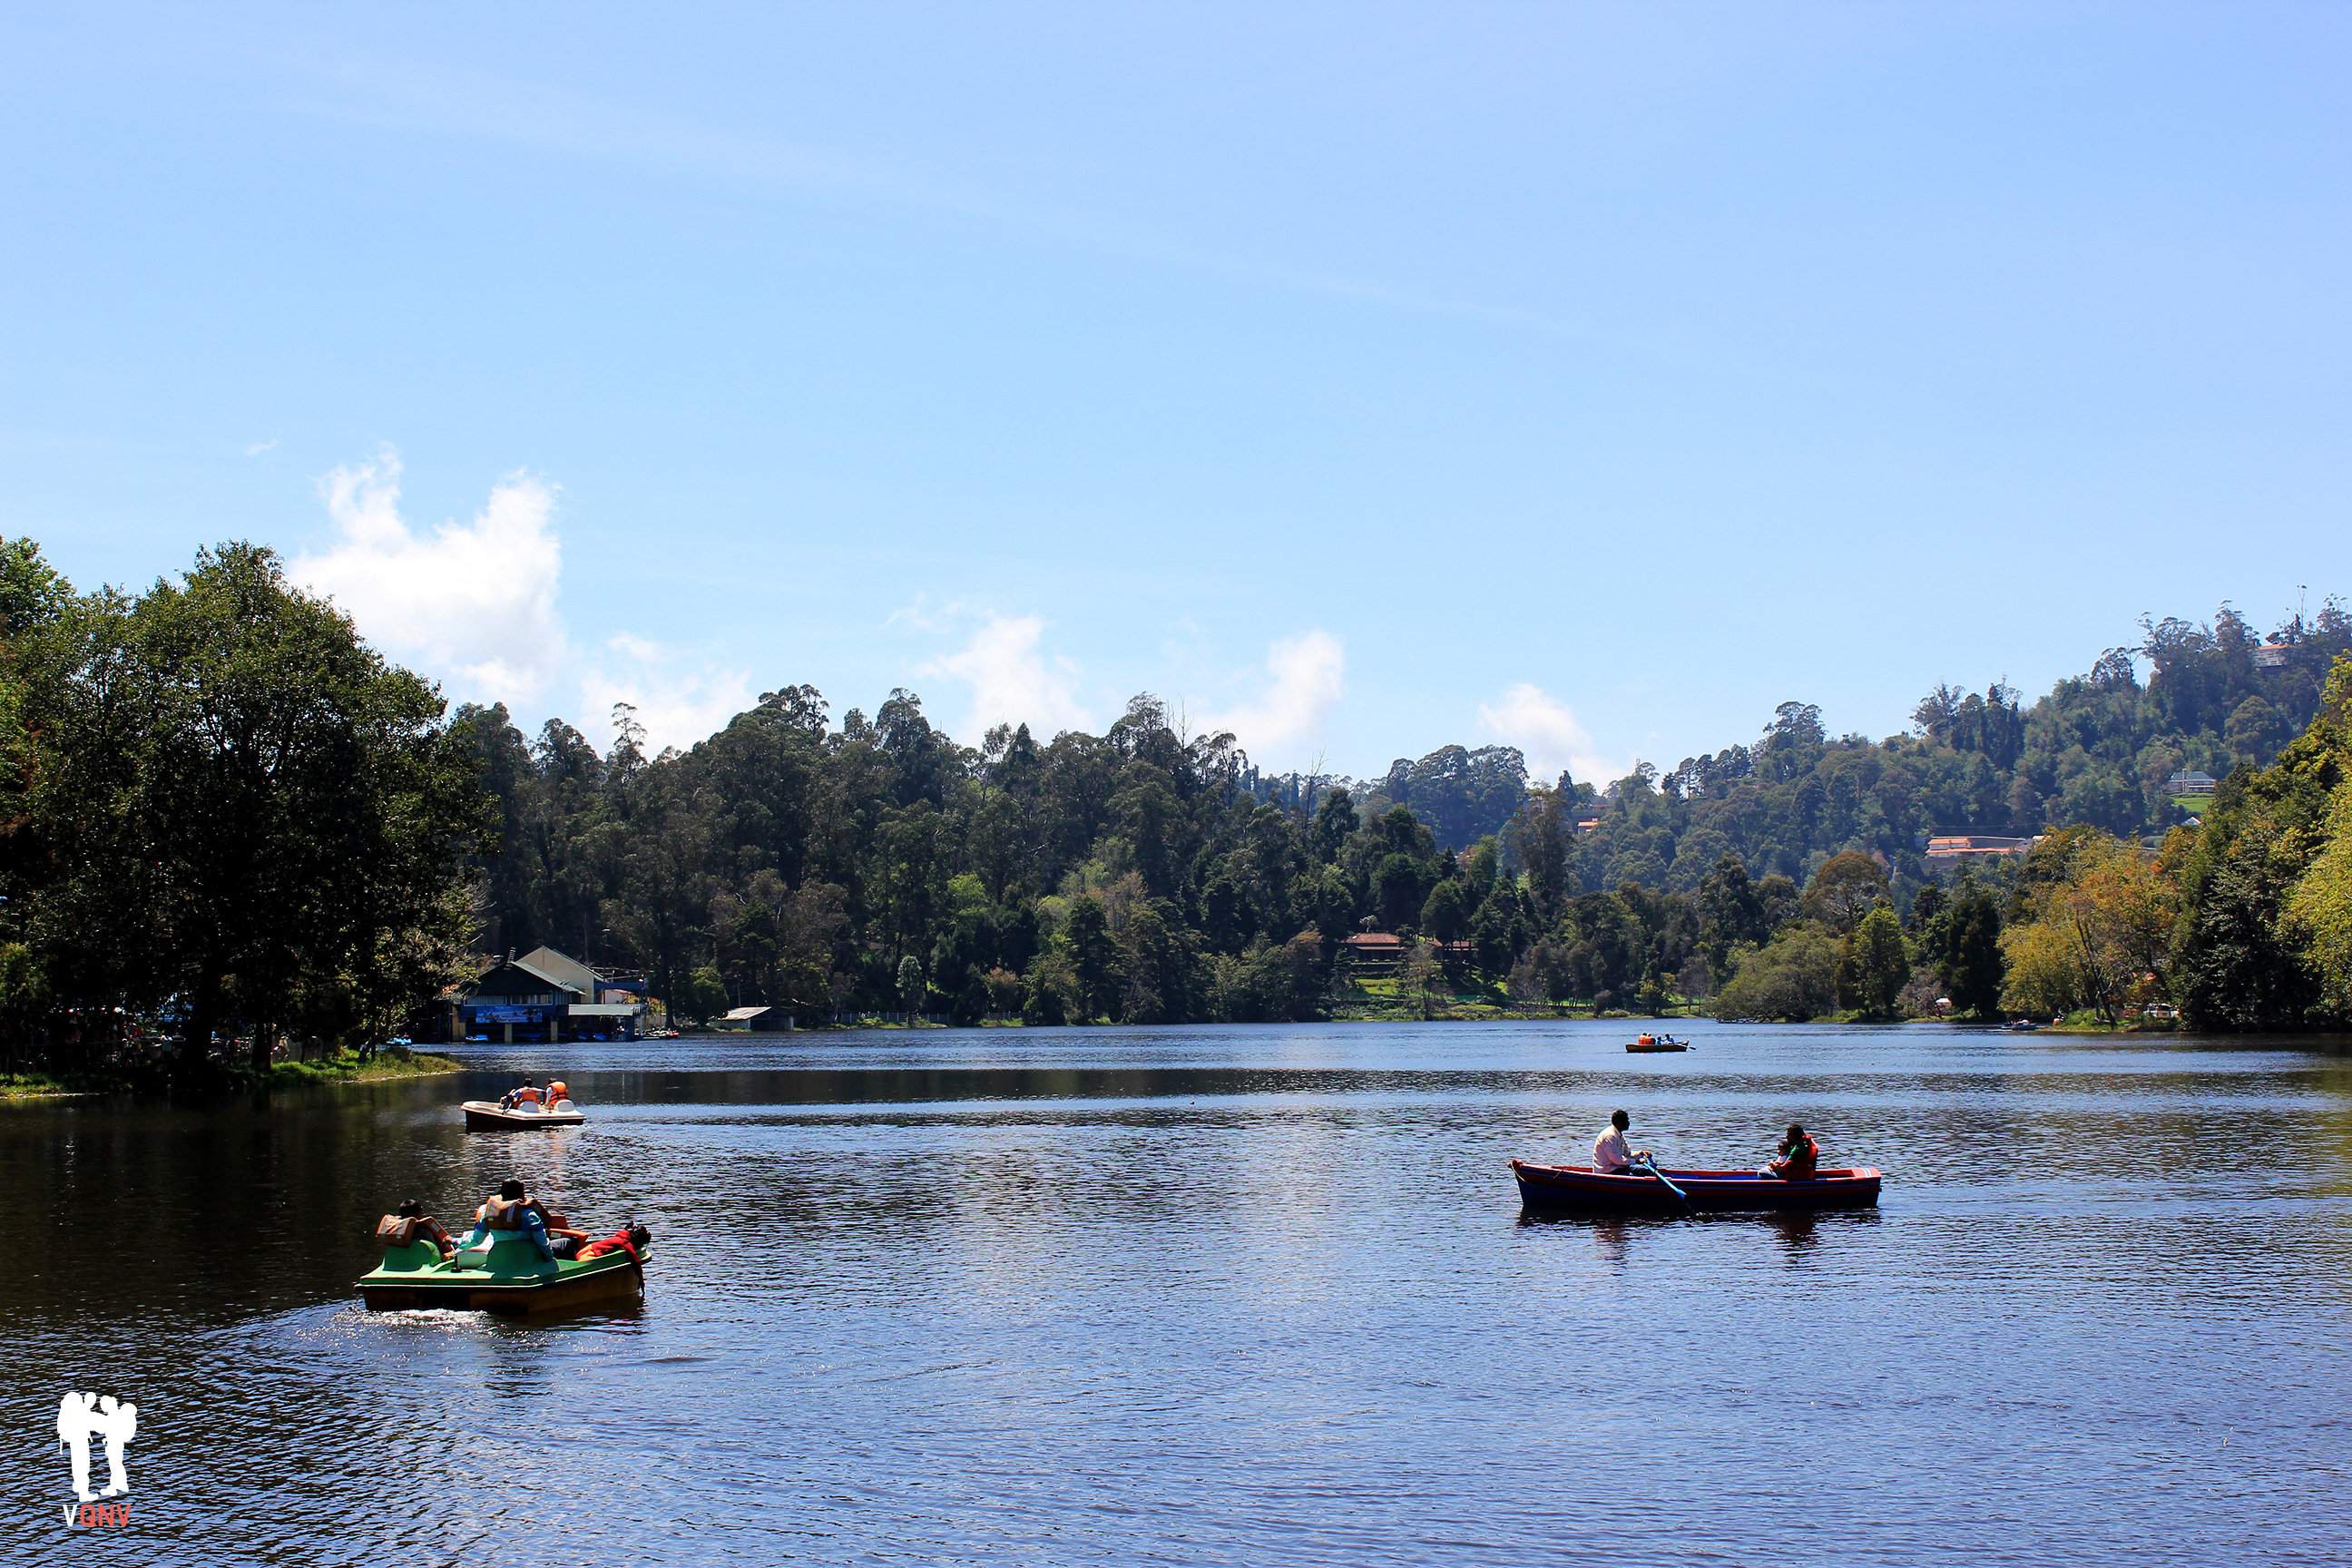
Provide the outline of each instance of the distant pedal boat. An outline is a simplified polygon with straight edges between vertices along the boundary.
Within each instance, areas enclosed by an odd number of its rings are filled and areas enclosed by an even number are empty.
[[[462,1101],[468,1131],[497,1131],[581,1125],[585,1116],[566,1098],[549,1109],[529,1104],[509,1108],[500,1106],[497,1101]]]
[[[1722,1211],[1874,1207],[1879,1198],[1882,1173],[1875,1168],[1821,1169],[1813,1178],[1791,1182],[1750,1172],[1664,1169],[1662,1173],[1687,1195],[1691,1208]],[[1530,1209],[1601,1212],[1682,1211],[1683,1200],[1650,1175],[1606,1173],[1586,1167],[1536,1165],[1514,1160],[1510,1163],[1524,1205]]]
[[[1660,1037],[1644,1034],[1624,1046],[1627,1052],[1638,1054],[1688,1051],[1691,1047],[1687,1041],[1679,1041],[1669,1036]]]

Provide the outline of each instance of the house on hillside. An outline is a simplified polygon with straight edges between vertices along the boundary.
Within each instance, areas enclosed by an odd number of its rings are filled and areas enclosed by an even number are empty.
[[[2168,776],[2164,786],[2166,794],[2175,796],[2210,796],[2216,792],[2217,781],[2210,775],[2200,772],[2184,771],[2175,773]]]
[[[1978,835],[1934,837],[1929,839],[1925,853],[1927,860],[1952,862],[1975,858],[2022,857],[2039,838]]]
[[[635,975],[604,974],[544,945],[525,955],[493,961],[455,1005],[460,1038],[488,1040],[504,1044],[635,1038],[637,1021],[646,1014],[645,982]]]

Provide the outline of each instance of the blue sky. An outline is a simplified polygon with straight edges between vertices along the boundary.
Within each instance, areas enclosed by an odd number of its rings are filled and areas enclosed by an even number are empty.
[[[689,742],[760,689],[807,680],[844,711],[907,684],[961,738],[998,717],[1099,728],[1141,689],[1238,733],[1263,763],[1366,773],[1450,742],[1521,743],[1538,767],[1601,775],[1748,739],[1781,700],[1818,701],[1832,729],[1890,732],[1937,680],[2045,687],[2132,635],[2142,611],[2204,616],[2226,598],[2268,627],[2297,594],[2347,590],[2347,188],[2350,14],[2336,6],[1832,6],[15,7],[0,18],[0,528],[35,535],[79,585],[145,584],[219,538],[262,539],[448,693],[570,718],[603,740],[612,702],[635,700],[662,741]]]

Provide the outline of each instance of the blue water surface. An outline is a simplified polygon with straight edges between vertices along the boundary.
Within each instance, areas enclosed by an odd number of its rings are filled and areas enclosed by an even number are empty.
[[[29,1259],[0,1279],[9,1344],[0,1470],[21,1561],[85,1563],[2337,1563],[2352,1556],[2345,1459],[2352,1364],[2352,1060],[2320,1042],[2024,1037],[1933,1025],[1885,1028],[1696,1026],[1692,1055],[1625,1056],[1622,1024],[877,1031],[729,1041],[467,1050],[468,1075],[181,1106],[103,1100],[0,1110],[0,1193]],[[509,1173],[593,1226],[641,1217],[657,1235],[643,1307],[544,1322],[362,1310],[352,1293],[375,1216],[410,1194],[453,1218]],[[1814,1129],[1828,1163],[1874,1163],[1887,1173],[1879,1210],[1827,1216],[1538,1219],[1520,1214],[1508,1159],[1579,1160],[1616,1106],[1670,1164],[1752,1166],[1790,1118]],[[136,1400],[130,1526],[68,1532],[55,1408],[68,1386]],[[592,1120],[579,1130],[467,1134],[455,1106],[528,1076],[563,1076]]]

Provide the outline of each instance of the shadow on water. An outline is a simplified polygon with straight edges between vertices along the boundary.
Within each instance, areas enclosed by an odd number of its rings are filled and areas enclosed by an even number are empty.
[[[1883,1223],[1877,1209],[1769,1211],[1745,1214],[1718,1212],[1678,1213],[1578,1214],[1523,1207],[1516,1224],[1523,1228],[1590,1233],[1597,1254],[1614,1265],[1628,1262],[1645,1241],[1696,1231],[1723,1235],[1742,1232],[1772,1237],[1792,1260],[1812,1251],[1825,1232],[1866,1230]]]

